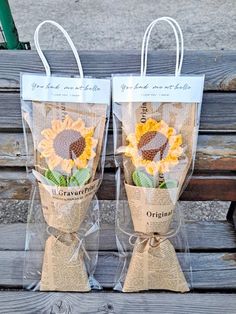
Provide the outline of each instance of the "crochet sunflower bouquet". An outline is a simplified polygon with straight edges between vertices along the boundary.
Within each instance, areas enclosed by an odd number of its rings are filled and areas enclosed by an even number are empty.
[[[114,289],[126,292],[154,289],[184,292],[189,291],[189,283],[191,283],[191,265],[189,259],[187,238],[177,202],[193,171],[203,90],[204,82],[204,76],[193,76],[181,75],[182,66],[184,57],[184,43],[182,30],[177,21],[170,17],[160,17],[150,23],[145,31],[142,42],[140,74],[114,75],[112,80],[115,159],[118,170],[117,175],[116,232],[117,243],[120,253],[120,269]],[[176,62],[174,75],[146,75],[148,66],[148,52],[149,42],[152,30],[158,23],[164,23],[174,31],[176,43]],[[158,62],[152,61],[152,72],[159,69],[163,54],[152,54],[152,60],[158,57]],[[170,66],[164,57],[162,72]],[[177,255],[175,249],[179,251]]]
[[[97,170],[102,151],[102,146],[105,133],[107,117],[107,105],[80,104],[78,108],[75,104],[66,103],[32,102],[32,116],[31,127],[35,153],[35,168],[32,173],[37,180],[43,216],[46,223],[46,240],[41,274],[40,291],[87,291],[91,290],[90,278],[93,274],[96,258],[86,250],[86,234],[90,234],[97,230],[99,222],[91,218],[96,212],[92,214],[95,200],[93,201],[100,182],[102,173]]]
[[[189,291],[189,277],[190,267],[187,255],[184,261],[180,262],[175,250],[175,246],[183,252],[187,252],[187,243],[177,202],[185,184],[187,183],[193,168],[193,164],[196,139],[197,104],[171,103],[114,103],[114,120],[120,119],[120,126],[122,130],[122,136],[117,141],[118,149],[116,150],[118,163],[124,175],[124,190],[118,189],[119,200],[117,208],[117,234],[119,246],[123,251],[122,256],[132,248],[131,260],[124,263],[129,267],[123,266],[119,280],[122,288],[118,285],[114,288],[126,292],[130,292],[153,289],[185,292]],[[121,200],[127,198],[128,207]],[[186,267],[186,275],[182,270],[182,264]],[[119,177],[122,183],[122,176]]]
[[[83,69],[78,52],[69,35],[63,27],[54,21],[47,20],[40,23],[35,30],[34,39],[35,47],[45,69],[46,73],[21,73],[21,109],[27,157],[27,173],[33,187],[31,195],[27,224],[23,283],[26,289],[46,291],[87,291],[102,288],[94,276],[98,256],[99,242],[99,205],[96,194],[102,179],[105,159],[105,148],[108,126],[110,107],[110,79],[84,78]],[[67,75],[52,75],[50,66],[39,45],[39,30],[46,24],[51,24],[62,32],[72,50],[76,63],[70,60],[71,69]]]

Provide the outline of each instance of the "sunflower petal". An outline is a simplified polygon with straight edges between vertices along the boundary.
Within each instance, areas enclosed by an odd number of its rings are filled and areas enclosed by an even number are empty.
[[[87,162],[86,159],[84,159],[78,158],[74,160],[74,162],[76,166],[78,169],[82,169],[86,167],[87,166]]]
[[[62,161],[62,158],[56,155],[53,155],[53,156],[47,159],[47,163],[49,167],[50,170],[52,170],[58,166]]]
[[[41,152],[41,154],[42,156],[46,158],[47,158],[53,155],[54,153],[55,155],[55,153],[53,148],[49,148],[44,150]]]
[[[45,149],[52,148],[53,146],[53,141],[45,139],[44,139],[42,140],[41,140],[38,146],[39,149]]]
[[[51,124],[52,126],[52,130],[55,132],[57,132],[61,130],[62,126],[62,122],[59,120],[52,120]]]
[[[71,169],[73,168],[74,162],[74,161],[70,159],[68,160],[64,159],[61,163],[61,167],[66,173],[70,173]]]
[[[134,133],[130,133],[127,137],[127,139],[125,139],[133,145],[136,143],[136,137]]]
[[[145,132],[152,131],[158,131],[160,127],[160,123],[155,120],[156,119],[149,118],[144,125]]]
[[[80,131],[82,133],[83,133],[85,125],[82,119],[78,118],[80,119],[76,119],[78,120],[74,122],[73,123],[71,127],[75,130]]]
[[[68,128],[72,126],[74,121],[73,121],[69,115],[66,115],[65,119],[64,119],[63,123],[62,123],[64,128]]]
[[[53,130],[49,128],[48,129],[44,129],[41,133],[46,139],[50,140],[55,139],[53,138],[57,135],[53,132]]]

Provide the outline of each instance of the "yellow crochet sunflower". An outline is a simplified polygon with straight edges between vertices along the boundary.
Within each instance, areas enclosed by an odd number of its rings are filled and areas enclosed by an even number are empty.
[[[127,138],[129,145],[125,147],[125,156],[130,157],[133,164],[136,168],[141,167],[145,168],[148,174],[153,175],[160,173],[164,173],[169,171],[170,167],[178,164],[179,160],[178,158],[180,157],[183,151],[181,146],[182,142],[182,137],[179,133],[177,136],[175,129],[169,126],[162,120],[158,122],[150,117],[145,123],[137,123],[135,133],[129,134]]]
[[[44,137],[39,144],[38,148],[42,156],[46,158],[47,163],[50,170],[52,170],[57,167],[61,167],[61,169],[67,173],[70,173],[72,168],[75,166],[80,169],[86,167],[90,159],[94,158],[96,154],[94,150],[97,144],[97,140],[93,138],[94,128],[86,128],[84,121],[78,118],[75,122],[68,114],[63,121],[59,120],[52,120],[51,124],[51,128],[45,129],[41,132],[42,136]]]

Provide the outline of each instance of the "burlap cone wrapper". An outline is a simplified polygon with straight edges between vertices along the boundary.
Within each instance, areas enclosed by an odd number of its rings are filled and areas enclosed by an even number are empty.
[[[137,239],[135,243],[130,263],[123,288],[123,292],[132,292],[151,289],[160,290],[169,290],[183,292],[189,291],[189,288],[178,261],[174,247],[168,239],[163,235],[169,231],[173,215],[178,193],[178,189],[168,189],[146,188],[125,184],[125,187],[135,232],[141,234]]]
[[[128,271],[123,288],[123,292],[134,292],[153,289],[158,290],[169,290],[179,292],[185,292],[189,291],[189,288],[178,261],[174,247],[168,239],[163,240],[158,237],[146,238],[141,236],[137,238],[132,255]]]
[[[46,185],[39,183],[39,189],[43,213],[45,220],[49,226],[59,230],[66,233],[70,233],[77,232],[80,226],[84,219],[91,201],[97,189],[99,181],[97,180],[82,187],[54,187]]]
[[[46,241],[41,279],[40,288],[41,291],[76,291],[85,292],[91,290],[85,265],[84,260],[84,253],[80,248],[78,251],[78,242],[77,237],[67,243],[60,238],[56,238],[51,235]]]
[[[87,271],[85,265],[85,255],[88,256],[82,242],[77,235],[80,227],[83,222],[92,199],[99,185],[99,180],[94,181],[101,153],[105,127],[106,123],[107,104],[91,104],[81,103],[79,106],[72,103],[59,102],[55,103],[47,102],[32,102],[32,129],[35,151],[35,168],[42,176],[47,168],[54,169],[48,162],[47,158],[42,158],[42,148],[40,148],[40,142],[45,138],[41,131],[49,129],[60,137],[63,132],[68,132],[63,135],[71,134],[71,138],[65,139],[61,142],[60,146],[53,146],[56,150],[55,159],[57,153],[65,159],[70,152],[76,159],[79,150],[82,147],[78,139],[74,142],[70,142],[76,134],[80,133],[81,138],[87,132],[88,128],[94,128],[93,138],[97,139],[96,154],[94,158],[88,161],[87,166],[91,171],[90,183],[83,186],[69,187],[64,187],[48,185],[39,182],[39,190],[41,201],[43,215],[48,226],[48,230],[52,228],[53,231],[46,241],[43,262],[40,289],[42,291],[90,291],[90,286]],[[63,174],[62,164],[59,164],[56,170]],[[52,129],[52,121],[57,121],[57,128]],[[69,116],[68,124],[62,128],[63,122]],[[78,120],[82,121],[72,128],[72,124]],[[73,148],[73,154],[69,151]]]
[[[52,187],[39,183],[39,189],[44,217],[49,227],[55,228],[59,234],[57,237],[51,234],[46,241],[40,288],[41,291],[87,291],[91,290],[85,265],[83,247],[81,241],[76,237],[76,233],[79,229],[86,215],[89,206],[98,186],[98,180],[81,187]]]
[[[135,128],[138,123],[144,123],[150,118],[160,121],[163,120],[170,127],[177,127],[176,132],[182,136],[184,147],[184,159],[181,155],[179,164],[173,169],[168,177],[178,182],[178,188],[174,189],[147,188],[134,186],[132,178],[133,171],[137,170],[130,157],[123,156],[123,160],[125,180],[125,187],[134,228],[134,233],[137,238],[134,244],[134,248],[123,288],[123,292],[132,292],[151,289],[184,292],[190,291],[188,285],[181,268],[174,248],[169,240],[167,235],[170,230],[170,225],[172,221],[175,206],[184,183],[192,161],[195,144],[195,139],[194,135],[196,131],[195,124],[196,116],[197,112],[195,103],[188,104],[176,103],[132,103],[132,109],[134,114],[131,116],[127,114],[127,103],[122,103],[122,139],[123,145],[127,146],[127,136],[135,132]],[[148,147],[154,150],[158,147]]]

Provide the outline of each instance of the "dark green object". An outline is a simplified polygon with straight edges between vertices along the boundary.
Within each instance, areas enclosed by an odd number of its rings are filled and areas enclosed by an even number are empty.
[[[25,50],[26,49],[30,49],[30,43],[28,42],[20,42],[19,39],[18,33],[14,22],[8,0],[0,0],[0,17],[1,31],[3,35],[5,41],[4,43],[0,43],[0,49],[21,49]]]

